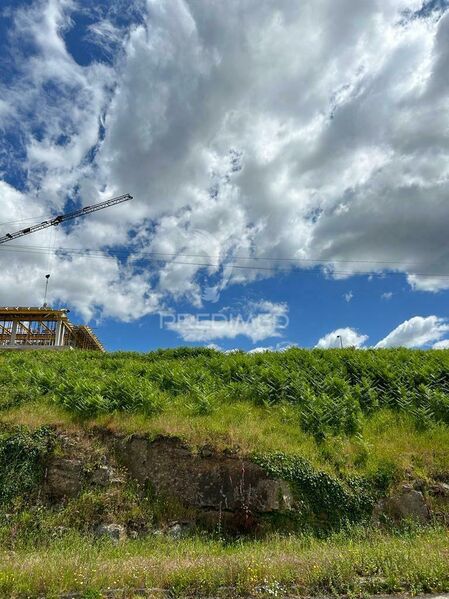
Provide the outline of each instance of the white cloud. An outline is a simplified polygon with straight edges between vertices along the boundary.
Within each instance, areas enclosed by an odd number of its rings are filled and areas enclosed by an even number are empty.
[[[416,316],[402,323],[374,346],[377,348],[400,347],[423,347],[433,343],[433,349],[444,349],[449,347],[449,340],[438,341],[449,331],[449,325],[447,320],[433,316],[427,318]],[[319,340],[316,347],[321,349],[334,348],[338,348],[341,346],[340,337],[344,347],[362,347],[368,339],[368,336],[360,334],[355,330],[351,328],[340,328],[326,335]]]
[[[269,352],[283,352],[289,349],[294,348],[299,346],[295,343],[287,342],[283,341],[285,342],[280,342],[273,346],[265,346],[267,347],[259,346],[255,347],[246,353],[253,354]]]
[[[354,295],[352,291],[348,291],[350,292],[345,293],[343,297],[347,303],[351,302],[352,298],[353,300]]]
[[[381,298],[382,300],[389,301],[393,296],[393,292],[384,292],[383,294],[382,292]]]
[[[319,340],[315,347],[321,349],[340,348],[342,343],[344,347],[360,347],[368,340],[368,336],[360,334],[354,329],[346,327],[348,328],[341,328],[331,332],[326,335]]]
[[[220,346],[214,343],[210,343],[206,345],[207,350],[208,349],[212,349],[216,351],[221,352],[223,351],[223,348]]]
[[[407,274],[411,287],[429,291],[448,288],[449,246],[446,227],[449,217],[448,102],[449,13],[405,14],[421,9],[422,0],[338,1],[257,0],[201,3],[194,0],[148,0],[141,22],[121,30],[103,15],[90,25],[90,40],[115,57],[111,64],[78,65],[63,40],[77,6],[73,0],[41,0],[16,12],[16,26],[11,32],[17,63],[14,81],[1,88],[0,129],[14,129],[23,141],[26,158],[20,165],[28,172],[19,214],[40,214],[65,204],[66,194],[77,187],[86,203],[127,191],[136,195],[132,204],[93,216],[69,232],[57,231],[54,243],[71,247],[128,248],[143,258],[146,252],[157,252],[167,260],[164,266],[131,262],[57,259],[59,282],[53,288],[59,299],[75,304],[84,314],[104,313],[121,318],[138,317],[163,305],[164,298],[186,299],[196,306],[212,301],[227,286],[272,276],[272,272],[231,268],[230,264],[255,265],[246,257],[298,259],[290,264],[309,266],[322,259],[331,276],[344,277],[357,272],[392,270]],[[37,254],[0,254],[0,268],[10,273],[1,283],[2,294],[21,303],[33,295],[29,284],[38,281],[45,259]],[[24,38],[35,53],[25,61],[18,50]],[[19,213],[0,195],[1,214]],[[32,244],[49,244],[45,236],[33,238]],[[124,4],[111,0],[117,11]],[[13,281],[14,271],[25,274]],[[93,273],[85,284],[85,272]],[[269,260],[263,266],[277,266]]]
[[[26,148],[26,161],[20,165],[28,170],[28,184],[33,190],[34,202],[39,206],[60,208],[64,205],[67,193],[80,184],[90,171],[90,165],[85,161],[87,153],[98,143],[100,118],[110,99],[115,78],[113,69],[98,62],[88,67],[82,67],[76,62],[67,49],[63,35],[71,26],[71,14],[76,7],[75,0],[39,0],[31,5],[17,10],[14,19],[15,27],[10,33],[10,41],[16,61],[17,74],[13,82],[4,87],[0,84],[0,90],[8,100],[11,109],[6,120],[0,120],[0,127],[21,132]],[[24,40],[34,50],[29,57],[20,60]]]
[[[449,325],[446,320],[434,316],[424,317],[416,316],[399,325],[375,346],[377,348],[398,347],[423,347],[439,340],[449,331]]]
[[[247,309],[238,314],[220,312],[213,314],[189,314],[167,315],[163,320],[163,327],[179,334],[183,340],[193,342],[206,342],[212,340],[229,338],[233,339],[240,335],[250,338],[253,343],[269,338],[281,336],[288,323],[288,307],[284,304],[275,304],[268,302],[260,302],[254,304],[250,304]]]
[[[433,345],[433,349],[449,349],[449,339],[447,339],[439,341]]]

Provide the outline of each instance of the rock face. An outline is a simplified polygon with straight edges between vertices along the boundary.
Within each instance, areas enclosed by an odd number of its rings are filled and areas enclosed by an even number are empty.
[[[240,530],[249,530],[257,527],[262,514],[287,511],[294,509],[294,501],[291,490],[287,482],[270,478],[260,466],[235,454],[215,451],[212,447],[205,447],[198,453],[193,452],[179,439],[168,437],[160,437],[152,441],[146,437],[137,435],[125,438],[112,435],[102,438],[106,441],[102,455],[91,455],[86,439],[73,439],[63,438],[62,455],[52,455],[47,462],[44,491],[48,500],[56,502],[79,495],[83,489],[94,488],[107,490],[125,483],[122,472],[116,468],[118,462],[126,471],[126,476],[151,489],[157,496],[177,499],[187,510],[191,510],[195,521],[207,527],[213,527],[219,524],[226,528]],[[102,529],[101,534],[114,535],[110,530]]]
[[[113,467],[107,464],[96,464],[94,468],[90,470],[86,456],[79,458],[75,458],[72,454],[77,451],[75,446],[74,451],[68,453],[63,457],[53,455],[50,459],[47,465],[44,490],[47,497],[53,500],[58,500],[77,496],[84,486],[99,487],[105,488],[114,485],[120,485],[125,482],[116,472]]]
[[[437,482],[430,487],[430,492],[434,495],[438,497],[449,499],[449,484],[442,482]]]
[[[94,532],[97,537],[107,537],[116,542],[119,542],[127,538],[126,531],[124,526],[116,524],[101,524],[96,527]]]
[[[160,498],[177,499],[181,505],[174,504],[175,510],[174,517],[184,517],[186,521],[177,521],[163,533],[180,536],[194,523],[209,528],[221,527],[228,530],[239,532],[259,530],[263,520],[262,515],[286,512],[297,509],[290,485],[286,481],[272,478],[258,465],[232,452],[220,452],[211,447],[204,447],[198,452],[193,451],[179,439],[170,437],[159,437],[153,440],[141,435],[122,437],[104,431],[95,438],[96,446],[88,444],[89,439],[78,437],[73,438],[63,437],[62,449],[48,458],[43,491],[48,500],[56,502],[79,495],[83,489],[96,489],[106,493],[114,492],[129,479],[133,479]],[[416,480],[411,484],[402,484],[379,501],[373,510],[373,519],[379,523],[386,519],[396,523],[409,518],[425,524],[433,517],[449,525],[449,484],[435,480],[431,484]],[[121,537],[121,533],[103,528],[101,534]]]
[[[119,477],[111,466],[105,464],[103,465],[97,465],[94,470],[90,473],[89,480],[90,483],[96,486],[103,487],[107,487],[111,485],[122,485],[124,482],[123,478]]]
[[[207,511],[228,512],[248,512],[266,513],[289,510],[293,508],[293,497],[288,484],[284,481],[269,478],[262,468],[251,462],[233,455],[206,451],[195,454],[178,439],[160,437],[153,441],[141,436],[133,436],[121,441],[119,445],[119,458],[133,477],[142,484],[150,484],[156,493],[179,498],[184,504]]]
[[[373,516],[375,520],[379,520],[383,516],[388,518],[396,522],[406,519],[413,519],[422,523],[428,522],[430,518],[430,511],[427,505],[426,501],[422,492],[416,490],[410,485],[404,484],[393,494],[389,497],[383,499],[376,505]]]
[[[51,498],[56,500],[77,495],[81,491],[84,480],[83,465],[80,460],[64,457],[53,456],[49,462],[47,469],[45,485],[45,493]]]

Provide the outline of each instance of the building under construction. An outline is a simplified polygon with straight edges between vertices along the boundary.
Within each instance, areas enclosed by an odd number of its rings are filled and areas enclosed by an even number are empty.
[[[69,310],[65,309],[56,310],[48,307],[0,307],[0,349],[22,350],[31,349],[52,349],[56,350],[73,348],[99,351],[104,352],[104,347],[90,328],[83,325],[75,325],[71,323],[68,317]]]
[[[46,305],[47,290],[50,274],[48,274],[43,307],[6,307],[0,308],[0,349],[20,350],[31,349],[61,349],[74,348],[101,351],[105,351],[100,341],[89,327],[72,324],[68,317],[69,310],[65,309],[55,310]],[[87,206],[75,211],[59,215],[51,219],[39,222],[20,230],[0,236],[0,245],[48,228],[60,226],[64,223],[134,199],[130,194],[124,194],[91,206]]]

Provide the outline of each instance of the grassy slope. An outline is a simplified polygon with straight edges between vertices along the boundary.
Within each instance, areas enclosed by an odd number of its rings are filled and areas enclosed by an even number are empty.
[[[290,350],[282,354],[224,355],[211,351],[178,350],[150,354],[26,353],[0,352],[0,423],[28,425],[31,429],[51,423],[70,430],[103,426],[116,431],[179,435],[193,445],[238,446],[244,454],[282,452],[306,457],[314,466],[338,476],[353,474],[368,476],[385,470],[399,477],[431,478],[437,475],[449,479],[449,352],[396,350],[358,351],[318,351]],[[232,585],[247,593],[262,583],[271,597],[281,585],[297,585],[300,593],[341,592],[448,591],[449,539],[446,529],[393,533],[355,529],[319,540],[310,536],[266,539],[229,545],[219,540],[189,539],[180,541],[151,537],[114,547],[71,532],[61,540],[48,541],[35,525],[32,533],[9,543],[12,550],[0,552],[0,595],[7,597],[18,591],[30,595],[88,588],[160,586],[174,590],[211,593],[221,586]],[[22,505],[19,526],[28,531],[28,522],[37,516]],[[65,513],[42,515],[50,520],[66,517]]]
[[[225,355],[209,350],[185,350],[181,349],[149,354],[43,353],[0,353],[0,421],[27,425],[58,424],[69,428],[103,426],[117,431],[177,435],[194,445],[211,444],[217,447],[238,446],[243,453],[279,451],[303,455],[318,467],[343,473],[371,473],[388,463],[403,473],[408,471],[420,476],[449,473],[449,351],[422,352],[409,350],[343,351],[310,351],[293,349],[281,354],[246,355],[242,354]]]

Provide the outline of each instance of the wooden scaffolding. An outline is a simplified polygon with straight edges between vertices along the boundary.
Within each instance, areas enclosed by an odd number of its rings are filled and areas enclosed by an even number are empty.
[[[89,327],[82,325],[73,325],[68,318],[69,310],[65,309],[56,310],[46,307],[39,308],[33,307],[1,307],[0,312],[0,349],[55,349],[74,348],[105,351],[100,341]]]

